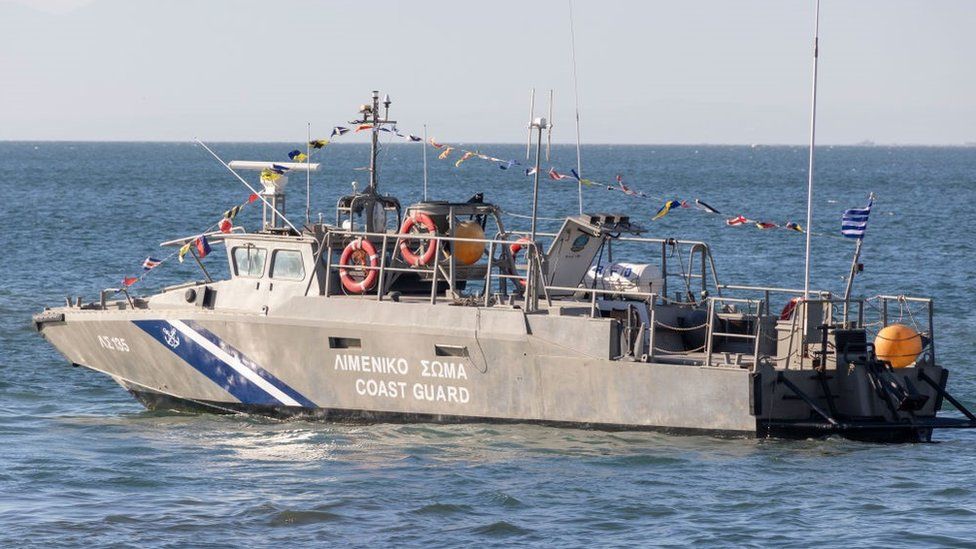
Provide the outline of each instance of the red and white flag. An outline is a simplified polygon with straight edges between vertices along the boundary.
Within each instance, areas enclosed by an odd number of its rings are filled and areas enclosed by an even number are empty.
[[[570,177],[567,175],[557,173],[554,168],[550,168],[548,175],[551,179],[556,180],[560,180]]]

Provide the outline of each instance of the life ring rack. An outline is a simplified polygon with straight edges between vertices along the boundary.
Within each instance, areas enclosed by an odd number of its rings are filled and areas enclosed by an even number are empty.
[[[361,294],[373,288],[378,277],[378,268],[379,258],[375,246],[368,240],[360,237],[352,241],[344,248],[339,261],[339,274],[342,285],[347,292],[354,294]],[[367,275],[361,280],[355,280],[348,270],[355,255],[361,262],[358,266],[366,266],[363,255],[368,262]]]

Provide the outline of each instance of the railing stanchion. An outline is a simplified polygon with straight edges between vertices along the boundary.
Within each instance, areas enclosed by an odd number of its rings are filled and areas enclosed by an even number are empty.
[[[326,255],[325,292],[326,298],[331,296],[332,257],[331,240],[332,234],[330,233],[326,235],[324,252]]]
[[[757,308],[757,314],[755,318],[756,327],[755,328],[755,339],[753,359],[753,371],[757,370],[759,365],[758,363],[760,350],[760,346],[762,334],[762,325],[764,316],[761,314],[764,306],[761,302]],[[767,309],[768,305],[766,305]]]
[[[712,339],[714,331],[714,299],[710,297],[707,300],[707,315],[706,338],[705,346],[706,356],[705,365],[711,367]]]
[[[650,322],[649,331],[648,362],[653,362],[654,354],[656,319],[656,297],[652,296],[649,300],[649,324]]]
[[[486,307],[490,306],[491,284],[491,272],[493,265],[493,256],[496,242],[492,241],[489,244],[489,250],[487,265],[484,293],[484,306]]]
[[[934,333],[934,301],[930,298],[927,302],[928,314],[928,324],[930,353],[932,357],[932,362],[934,366],[936,364],[935,359],[934,340],[935,342]]]
[[[438,264],[440,253],[440,239],[435,237],[435,250],[433,262],[433,269],[431,292],[431,303],[432,305],[436,304],[438,276]]]
[[[377,300],[382,302],[385,291],[385,286],[386,256],[388,240],[388,235],[384,234],[382,241],[380,260],[377,293]]]

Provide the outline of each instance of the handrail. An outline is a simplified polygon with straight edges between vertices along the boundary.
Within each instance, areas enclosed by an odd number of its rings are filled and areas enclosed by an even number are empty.
[[[803,295],[803,289],[797,289],[773,287],[756,286],[746,285],[720,284],[719,287],[725,289],[734,290],[757,291],[763,291],[781,293],[793,293]]]
[[[454,237],[445,235],[416,233],[408,236],[397,233],[377,233],[344,229],[333,229],[324,234],[319,245],[332,250],[337,248],[335,240],[340,244],[346,239],[363,238],[380,241],[380,266],[362,265],[355,268],[365,271],[379,271],[376,299],[381,301],[385,293],[383,289],[386,283],[385,273],[396,272],[423,273],[432,275],[431,296],[431,303],[436,305],[437,295],[437,285],[441,274],[447,281],[452,293],[456,293],[456,283],[453,266],[446,273],[439,259],[434,260],[431,265],[423,266],[399,267],[386,264],[386,257],[393,240],[394,253],[402,240],[434,241],[435,250],[434,258],[440,258],[443,242],[463,242],[487,244],[492,254],[486,274],[485,289],[486,305],[489,301],[492,276],[501,279],[542,279],[541,263],[538,262],[538,247],[536,242],[522,242],[529,257],[529,266],[525,276],[502,273],[492,274],[494,249],[500,245],[504,246],[513,244],[511,240],[478,238]],[[338,271],[342,267],[333,263],[332,252],[326,254],[325,277],[325,297],[331,296],[331,277],[333,271]],[[526,290],[524,297],[526,308],[532,310],[537,308],[537,299]],[[531,282],[526,288],[532,287]]]

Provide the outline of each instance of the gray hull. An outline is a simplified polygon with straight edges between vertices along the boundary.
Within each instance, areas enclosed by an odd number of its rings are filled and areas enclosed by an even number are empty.
[[[533,315],[512,307],[479,308],[341,298],[310,297],[293,300],[281,309],[298,313],[289,317],[205,311],[198,308],[180,308],[163,315],[146,310],[60,310],[63,320],[39,324],[40,332],[73,363],[108,374],[150,407],[319,417],[332,420],[464,422],[468,421],[524,422],[604,428],[807,437],[835,433],[872,440],[927,440],[933,426],[952,426],[934,417],[943,399],[919,379],[919,367],[901,370],[929,399],[914,415],[915,424],[894,428],[885,418],[885,401],[872,395],[870,381],[855,370],[826,377],[837,414],[862,420],[841,424],[812,420],[811,405],[781,381],[784,375],[805,394],[825,396],[819,381],[809,370],[789,372],[770,368],[710,367],[610,359],[611,319]],[[941,367],[925,367],[928,377],[946,383]]]
[[[692,429],[753,433],[756,425],[750,406],[750,375],[746,370],[726,368],[693,368],[677,365],[614,361],[597,353],[608,348],[610,320],[579,318],[579,332],[588,336],[573,339],[543,320],[535,323],[518,309],[453,307],[331,298],[322,316],[280,318],[184,311],[163,317],[135,312],[68,312],[65,322],[45,324],[42,333],[70,361],[108,374],[133,391],[172,397],[158,402],[182,400],[237,410],[244,408],[299,412],[330,411],[336,416],[393,418],[414,416],[447,421],[488,419],[654,428]],[[229,364],[232,358],[264,375],[267,383],[249,381]],[[695,400],[711,403],[707,406],[695,405]]]

